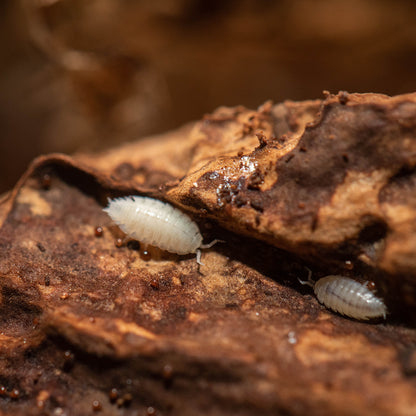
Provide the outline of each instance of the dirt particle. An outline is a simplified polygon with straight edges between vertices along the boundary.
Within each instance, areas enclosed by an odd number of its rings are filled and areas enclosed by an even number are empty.
[[[267,137],[266,137],[263,132],[258,132],[260,133],[256,133],[256,137],[258,138],[259,142],[259,147],[258,145],[257,149],[261,149],[268,145]]]
[[[162,376],[165,380],[169,380],[172,379],[173,375],[173,368],[171,364],[165,364],[162,371]]]
[[[354,267],[353,263],[350,260],[346,260],[345,263],[345,268],[349,270],[352,270]]]
[[[156,411],[154,407],[149,406],[146,411],[146,415],[149,416],[154,416],[156,415]]]
[[[75,361],[75,357],[71,350],[66,350],[63,355],[64,355],[63,371],[68,372],[73,368]]]
[[[100,402],[98,400],[94,400],[92,403],[92,407],[93,411],[97,412],[102,410],[102,406]]]
[[[133,397],[130,393],[126,393],[121,397],[116,400],[116,403],[118,407],[125,407],[129,406],[133,398]]]
[[[294,154],[289,155],[285,160],[285,163],[289,163],[294,157]]]
[[[119,393],[117,389],[116,388],[112,388],[109,393],[108,395],[110,402],[114,403],[119,397]]]
[[[349,100],[349,96],[348,92],[344,91],[340,91],[338,95],[338,99],[341,105],[345,105],[348,101]]]
[[[50,189],[52,180],[51,179],[51,175],[46,173],[42,175],[40,182],[41,187],[45,190],[49,190]]]
[[[151,255],[150,251],[146,250],[143,250],[140,255],[143,260],[146,261],[150,261],[152,259],[152,255]]]
[[[45,405],[45,401],[41,399],[39,399],[36,401],[36,405],[38,409],[44,409]]]
[[[153,279],[150,283],[151,288],[156,291],[157,290],[159,290],[160,286],[159,281],[155,279]]]
[[[46,249],[39,241],[36,245],[40,252],[45,252],[46,250]]]
[[[171,364],[167,363],[168,364],[165,364],[162,370],[162,376],[164,381],[164,385],[166,389],[170,388],[171,387],[173,382],[173,378],[174,372],[173,367]]]
[[[20,391],[16,388],[14,389],[9,393],[9,397],[15,400],[19,398],[20,396]]]

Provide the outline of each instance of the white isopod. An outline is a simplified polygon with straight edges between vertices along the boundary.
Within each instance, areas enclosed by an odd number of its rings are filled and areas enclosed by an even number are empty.
[[[201,244],[203,239],[197,224],[187,215],[170,205],[159,200],[140,196],[131,196],[113,199],[108,199],[109,204],[104,210],[119,227],[125,233],[130,237],[146,244],[154,245],[164,250],[181,255],[193,253],[197,253],[197,262],[201,265],[200,258],[201,254],[200,249],[209,248],[220,240],[215,240],[209,244],[205,245]]]
[[[343,315],[359,320],[367,320],[373,318],[377,318],[382,316],[386,318],[387,309],[383,301],[375,296],[368,288],[367,286],[347,277],[332,275],[324,277],[315,282],[311,278],[312,271],[309,271],[308,280],[304,281],[297,279],[303,284],[307,284],[313,287],[315,293],[319,301],[327,307]]]

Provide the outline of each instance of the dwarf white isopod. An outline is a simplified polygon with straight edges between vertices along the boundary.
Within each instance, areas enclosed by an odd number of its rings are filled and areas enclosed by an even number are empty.
[[[322,278],[315,282],[310,278],[312,273],[309,269],[308,281],[304,281],[297,279],[303,284],[307,284],[313,287],[315,293],[319,301],[327,307],[343,315],[359,320],[367,320],[373,318],[383,317],[386,318],[387,309],[383,301],[375,296],[368,288],[367,286],[347,277],[334,275],[330,275]]]
[[[197,225],[189,216],[172,206],[159,200],[140,196],[131,196],[107,200],[109,204],[104,210],[120,228],[127,235],[146,244],[154,245],[164,250],[181,255],[193,253],[197,253],[197,261],[200,265],[200,249],[206,248],[210,247],[220,240],[215,240],[209,244],[203,246],[202,242],[203,238]]]

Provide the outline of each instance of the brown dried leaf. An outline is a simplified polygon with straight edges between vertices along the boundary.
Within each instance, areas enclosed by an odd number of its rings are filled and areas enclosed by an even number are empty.
[[[340,93],[317,101],[263,105],[257,112],[241,108],[221,108],[192,126],[97,155],[49,155],[36,160],[1,207],[2,226],[0,231],[2,292],[0,382],[9,392],[0,395],[0,410],[6,414],[91,414],[94,401],[99,401],[103,414],[136,414],[153,405],[160,414],[213,414],[412,415],[416,406],[416,388],[413,364],[416,345],[416,330],[397,324],[414,322],[416,292],[415,233],[416,94],[394,97]],[[137,193],[161,198],[194,215],[206,239],[219,238],[227,241],[203,252],[204,265],[199,269],[193,256],[177,256],[150,249],[151,258],[127,245],[117,248],[114,241],[122,235],[102,210],[107,197]],[[317,276],[334,273],[375,280],[392,313],[387,322],[365,324],[344,318],[325,309],[297,280],[308,264]],[[97,225],[105,229],[101,237],[96,231]]]

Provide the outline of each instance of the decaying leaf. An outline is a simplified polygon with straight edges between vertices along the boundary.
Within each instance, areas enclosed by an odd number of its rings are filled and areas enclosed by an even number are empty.
[[[5,414],[89,414],[95,411],[110,415],[144,415],[150,405],[160,414],[305,415],[413,415],[416,408],[416,383],[414,361],[416,346],[415,316],[416,306],[416,93],[391,98],[383,95],[338,93],[321,101],[266,103],[255,112],[241,107],[221,109],[182,129],[99,154],[65,156],[60,154],[38,157],[0,207],[1,282],[0,363],[0,410]],[[131,194],[147,195],[172,203],[195,218],[207,242],[216,237],[225,241],[202,253],[203,266],[198,266],[194,255],[178,256],[119,241],[124,236],[102,210],[107,198]],[[305,266],[312,268],[315,278],[333,273],[376,282],[377,294],[384,299],[390,312],[386,321],[364,323],[343,318],[324,308],[296,278],[306,276]]]

